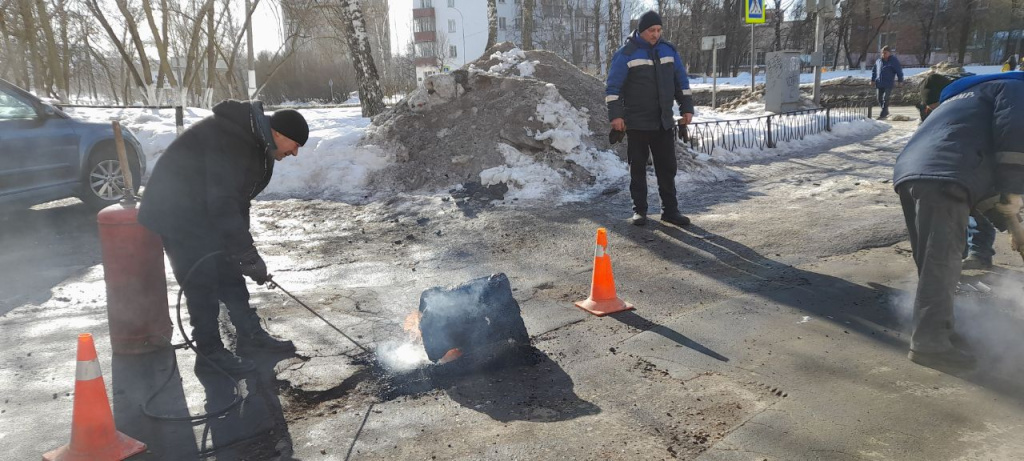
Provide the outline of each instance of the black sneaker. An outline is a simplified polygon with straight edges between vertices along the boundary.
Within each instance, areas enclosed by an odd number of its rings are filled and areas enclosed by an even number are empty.
[[[260,327],[253,334],[238,337],[236,349],[240,354],[259,352],[280,353],[290,353],[296,350],[294,343],[292,341],[276,339]]]
[[[662,221],[682,227],[684,226],[688,226],[691,222],[689,218],[677,212],[675,213],[664,213],[660,216]]]
[[[631,219],[631,223],[636,226],[645,226],[647,223],[647,218],[645,214],[639,213],[634,213]]]
[[[973,354],[958,348],[953,347],[945,351],[939,352],[920,352],[912,350],[909,352],[908,357],[911,361],[924,366],[937,369],[951,369],[966,370],[973,369],[976,363],[976,360]]]
[[[238,375],[253,371],[255,367],[252,361],[235,355],[223,347],[210,352],[206,353],[196,357],[195,372],[215,372],[217,367],[230,375]]]
[[[973,253],[963,260],[962,266],[962,270],[985,270],[992,269],[993,265],[991,258],[987,258]]]

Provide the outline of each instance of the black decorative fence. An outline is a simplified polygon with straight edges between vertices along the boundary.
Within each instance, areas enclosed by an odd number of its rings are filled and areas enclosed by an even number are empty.
[[[809,135],[830,131],[835,124],[871,118],[871,106],[862,107],[834,107],[796,111],[751,118],[693,123],[688,126],[689,148],[695,151],[710,155],[718,148],[732,151],[740,148],[755,149],[774,148],[780,142],[800,140]]]

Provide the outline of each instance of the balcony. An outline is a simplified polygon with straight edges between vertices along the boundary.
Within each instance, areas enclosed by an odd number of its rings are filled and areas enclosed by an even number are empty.
[[[432,66],[436,67],[438,65],[438,61],[436,57],[431,56],[429,57],[419,57],[415,58],[415,64],[417,67]]]
[[[428,42],[432,42],[436,41],[436,31],[425,31],[421,32],[414,32],[414,41],[417,43]]]
[[[413,8],[413,18],[429,17],[433,18],[435,15],[433,6],[428,8]]]

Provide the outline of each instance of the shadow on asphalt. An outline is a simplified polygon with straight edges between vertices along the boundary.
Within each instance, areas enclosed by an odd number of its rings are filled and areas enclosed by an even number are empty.
[[[50,298],[51,290],[80,268],[99,263],[101,259],[95,211],[80,202],[40,209],[0,210],[0,295],[0,315],[24,304],[41,304]]]
[[[610,315],[610,317],[633,328],[643,331],[650,331],[658,334],[680,345],[691,349],[723,362],[729,362],[728,358],[712,350],[676,331],[672,329],[653,322],[641,316],[634,311],[625,311]]]
[[[576,395],[571,377],[554,361],[541,351],[532,348],[530,357],[522,357],[532,363],[522,363],[486,373],[474,373],[469,375],[440,378],[435,377],[435,384],[444,388],[450,398],[465,407],[488,415],[493,419],[501,422],[518,421],[545,422],[564,421],[600,413],[600,408]]]
[[[898,350],[905,351],[910,347],[907,342],[887,333],[905,330],[905,321],[901,321],[895,301],[903,291],[877,284],[865,286],[827,275],[800,269],[766,258],[747,246],[710,232],[692,223],[685,228],[663,225],[661,230],[684,245],[661,245],[661,253],[666,261],[709,268],[719,281],[749,293],[754,293],[774,303],[792,307]],[[986,302],[966,302],[959,296],[957,304],[958,326],[972,342],[980,346],[978,353],[982,366],[972,373],[957,376],[1019,401],[1024,401],[1024,394],[1019,384],[1024,375],[1024,321],[1018,302],[1024,295],[1022,291],[1000,308],[990,300]],[[631,238],[638,239],[640,234],[623,232]],[[710,262],[703,252],[712,255]],[[750,283],[751,277],[758,282]]]
[[[237,405],[231,406],[238,392],[234,381],[219,373],[200,372],[195,375],[205,391],[205,403],[203,411],[217,413],[230,406],[227,412],[219,416],[192,423],[188,421],[162,421],[143,414],[142,406],[155,394],[148,406],[149,413],[161,417],[182,419],[190,416],[182,379],[174,362],[174,352],[167,349],[144,355],[113,355],[114,412],[119,430],[148,444],[148,452],[141,459],[195,459],[212,456],[219,460],[267,459],[291,459],[291,440],[276,390],[274,368],[280,357],[257,356],[252,358],[257,365],[257,370],[239,380],[242,398]]]

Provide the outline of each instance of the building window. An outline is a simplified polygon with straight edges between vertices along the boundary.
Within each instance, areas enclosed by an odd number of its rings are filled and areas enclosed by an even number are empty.
[[[506,30],[506,18],[504,17],[499,17],[498,20],[498,26],[499,30]]]
[[[514,17],[514,30],[520,30],[521,28],[521,24],[522,22],[520,17],[516,17],[515,19]]]
[[[458,51],[457,46],[453,45],[452,44],[449,48],[449,53],[450,57],[454,58],[458,57]]]
[[[432,0],[419,0],[420,9],[421,8],[432,8],[433,6]]]
[[[888,46],[894,49],[896,48],[897,38],[897,32],[888,32],[886,33],[880,33],[878,39],[879,41],[878,48],[880,51],[883,46]]]
[[[431,32],[435,31],[435,19],[432,17],[423,17],[419,18],[416,18],[414,25],[415,29],[413,30],[416,32]]]
[[[448,22],[448,32],[451,33],[455,33],[456,31],[456,21],[453,19],[449,19]]]
[[[455,6],[455,0],[448,0],[448,7],[450,8],[454,8]]]

